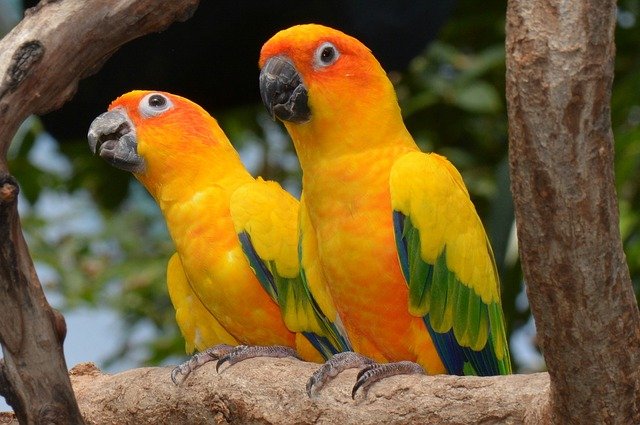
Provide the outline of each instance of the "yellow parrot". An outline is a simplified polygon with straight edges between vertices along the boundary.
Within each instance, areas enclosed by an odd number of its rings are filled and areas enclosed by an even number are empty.
[[[332,308],[330,299],[315,300],[300,274],[298,238],[298,201],[274,182],[252,177],[214,118],[198,105],[180,96],[156,91],[132,91],[113,101],[107,111],[92,122],[88,136],[91,151],[115,167],[131,172],[146,188],[160,207],[176,250],[168,263],[167,280],[169,294],[176,311],[176,320],[185,339],[187,352],[209,349],[173,370],[172,377],[185,376],[205,362],[217,359],[232,364],[243,359],[260,355],[281,356],[293,355],[292,348],[304,359],[319,362],[333,354],[350,349],[333,308],[330,321],[319,307]],[[313,271],[311,276],[303,276],[317,286],[322,286],[321,276]]]
[[[337,30],[308,23],[280,31],[263,45],[259,61],[261,97],[269,113],[283,122],[295,146],[303,172],[302,236],[312,234],[316,244],[312,253],[326,280],[327,287],[355,352],[386,364],[374,364],[358,355],[342,354],[319,370],[309,383],[309,387],[321,387],[330,374],[325,368],[343,369],[353,360],[352,366],[367,366],[360,373],[353,393],[388,375],[414,372],[490,375],[512,373],[500,296],[499,280],[490,244],[460,174],[446,158],[437,154],[421,152],[404,125],[394,89],[386,74],[369,49],[356,39]]]

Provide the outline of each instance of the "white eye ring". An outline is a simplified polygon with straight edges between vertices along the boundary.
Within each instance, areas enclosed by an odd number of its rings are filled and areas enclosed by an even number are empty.
[[[336,47],[332,43],[328,42],[323,42],[316,50],[314,56],[314,62],[316,67],[326,67],[331,65],[337,61],[340,56],[340,53]]]
[[[169,110],[173,108],[173,104],[170,99],[166,96],[158,93],[151,93],[145,96],[144,96],[139,105],[139,111],[141,115],[147,118],[154,117],[160,115]]]

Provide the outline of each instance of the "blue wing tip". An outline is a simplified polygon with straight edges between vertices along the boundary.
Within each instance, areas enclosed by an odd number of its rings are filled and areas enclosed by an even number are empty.
[[[500,368],[490,338],[482,350],[476,351],[468,347],[464,347],[458,344],[453,333],[453,329],[445,333],[436,332],[431,326],[427,315],[423,319],[434,343],[441,359],[445,366],[447,373],[454,375],[465,375],[465,363],[469,364],[478,376],[488,376],[501,375]]]
[[[313,332],[301,332],[317,350],[322,354],[325,359],[328,359],[341,351],[334,346],[327,338],[319,335]]]

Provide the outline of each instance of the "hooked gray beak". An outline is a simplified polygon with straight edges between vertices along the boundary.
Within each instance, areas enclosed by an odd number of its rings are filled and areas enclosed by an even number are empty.
[[[311,114],[308,103],[308,97],[307,90],[302,81],[298,71],[293,64],[287,57],[277,56],[269,59],[265,64],[260,72],[259,83],[262,100],[271,117],[275,120],[276,117],[283,121],[288,121],[296,123],[304,123],[310,120]]]
[[[135,129],[129,118],[125,112],[119,109],[106,112],[94,119],[90,126],[88,134],[88,141],[91,152],[94,154],[98,153],[100,157],[113,166],[120,169],[134,173],[142,173],[145,169],[145,163],[143,158],[138,155]]]

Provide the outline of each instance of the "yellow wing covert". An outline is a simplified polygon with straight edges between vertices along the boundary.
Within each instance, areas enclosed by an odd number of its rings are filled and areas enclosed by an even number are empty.
[[[232,194],[230,205],[231,216],[245,255],[262,286],[280,306],[284,322],[291,331],[302,332],[313,345],[327,358],[336,353],[350,348],[335,326],[322,312],[318,303],[306,285],[299,268],[298,219],[299,205],[297,200],[285,191],[276,183],[258,178],[254,182],[243,185]]]

